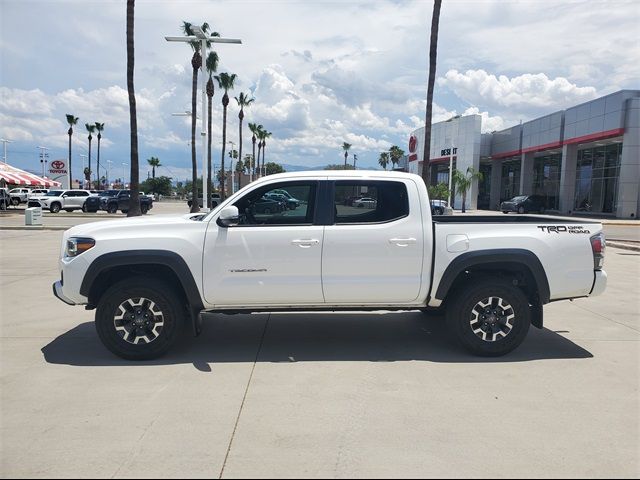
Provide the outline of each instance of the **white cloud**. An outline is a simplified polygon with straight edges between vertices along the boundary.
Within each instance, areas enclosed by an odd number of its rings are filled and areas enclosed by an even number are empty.
[[[536,111],[543,110],[552,111],[590,100],[597,96],[597,89],[591,86],[581,87],[562,77],[550,79],[544,73],[532,74],[525,74],[510,78],[504,75],[497,76],[484,70],[468,70],[463,73],[456,70],[450,70],[442,77],[438,79],[438,85],[450,88],[456,95],[473,104],[479,104],[500,111],[507,109]]]

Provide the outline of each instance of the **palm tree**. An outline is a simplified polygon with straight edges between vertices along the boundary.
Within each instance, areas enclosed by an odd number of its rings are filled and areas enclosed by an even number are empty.
[[[482,181],[484,175],[480,172],[476,172],[473,167],[468,167],[465,175],[460,171],[456,169],[453,173],[452,182],[458,192],[462,193],[462,213],[466,213],[466,198],[467,192],[471,187],[474,181]]]
[[[243,128],[244,110],[243,112],[244,107],[248,107],[255,99],[241,92],[239,96],[234,98],[240,108],[238,116],[239,120],[239,159],[242,160],[242,144],[243,146],[242,135]]]
[[[152,178],[155,179],[155,169],[158,167],[162,166],[159,159],[156,157],[152,157],[148,159],[147,160],[148,164],[153,167],[152,168]]]
[[[206,91],[208,99],[207,112],[207,123],[208,132],[207,141],[207,160],[208,164],[207,173],[207,192],[212,192],[211,171],[211,155],[212,133],[212,99],[214,95],[214,85],[212,77],[212,74],[217,71],[219,58],[217,52],[211,51],[206,60],[206,69],[209,74],[209,78],[206,85]],[[211,209],[211,197],[209,194],[206,203],[207,208]]]
[[[439,22],[440,13],[442,0],[434,0],[434,4],[431,28],[428,83],[426,112],[425,117],[425,137],[423,151],[423,164],[422,177],[425,185],[429,186],[430,167],[429,169],[430,159],[431,132],[433,93],[435,80],[437,53],[437,49]]]
[[[69,154],[68,160],[69,182],[69,188],[72,188],[72,144],[73,126],[77,124],[79,118],[71,114],[66,114],[66,119],[69,125],[68,133],[69,139],[69,148],[68,146]]]
[[[130,119],[130,189],[130,203],[127,215],[128,217],[141,215],[139,196],[139,167],[138,148],[137,121],[136,102],[134,86],[134,65],[135,61],[134,48],[134,14],[135,0],[127,0],[126,39],[127,37],[127,83],[129,107]]]
[[[228,91],[233,89],[236,76],[236,74],[229,74],[224,72],[214,77],[218,81],[219,88],[224,89],[225,92],[222,99],[223,111],[223,140],[222,144],[221,167],[223,174],[223,180],[221,184],[221,198],[225,200],[225,184],[224,180],[225,164],[226,131],[227,108],[229,103]]]
[[[394,170],[396,165],[404,155],[406,153],[399,147],[394,145],[390,148],[389,152],[389,156],[392,163]]]
[[[348,143],[344,142],[343,143],[342,147],[344,151],[345,164],[344,162],[345,167],[346,169],[347,162],[348,152],[352,145]]]
[[[196,107],[197,101],[197,89],[198,71],[202,64],[202,58],[200,53],[201,41],[188,42],[194,52],[191,60],[192,70],[192,91],[191,114],[192,119],[191,132],[192,173],[192,200],[191,213],[199,212],[199,208],[197,183],[197,171],[196,148],[195,138],[196,130],[197,111]],[[191,23],[183,20],[182,31],[187,36],[194,36]],[[201,27],[205,35],[209,29],[209,25],[205,22]]]
[[[264,171],[265,176],[266,175],[265,164],[265,160],[266,140],[267,138],[271,137],[272,133],[265,130],[262,133],[262,167]]]
[[[383,152],[381,153],[380,154],[379,161],[379,165],[382,166],[386,171],[389,161],[389,153],[387,152]]]
[[[92,135],[95,131],[95,125],[86,123],[85,126],[88,132],[89,132],[88,139],[89,143],[88,152],[88,160],[89,178],[88,176],[89,184],[89,188],[91,188],[91,149]]]
[[[248,125],[250,130],[252,133],[252,139],[253,149],[252,164],[248,167],[253,170],[253,174],[257,177],[258,173],[256,161],[255,151],[257,136],[258,132],[262,129],[262,125],[258,125],[255,123],[249,123]]]
[[[101,184],[99,180],[100,176],[100,144],[102,136],[101,133],[104,129],[104,123],[101,123],[95,122],[95,128],[98,133],[97,138],[98,138],[97,161],[97,174],[96,178],[98,179],[98,185],[97,189],[99,190]]]

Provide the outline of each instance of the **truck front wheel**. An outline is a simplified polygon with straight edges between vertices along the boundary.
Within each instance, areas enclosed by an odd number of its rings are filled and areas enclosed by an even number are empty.
[[[448,299],[448,305],[446,314],[448,327],[455,338],[469,351],[480,356],[502,356],[517,348],[524,340],[528,332],[531,321],[529,302],[522,290],[503,279],[487,277],[473,283],[468,283],[453,293],[453,298]]]
[[[183,329],[185,310],[177,295],[164,283],[148,277],[139,276],[124,280],[110,287],[101,298],[97,306],[95,320],[98,335],[105,347],[116,355],[129,360],[148,360],[156,358],[167,352],[178,338]]]

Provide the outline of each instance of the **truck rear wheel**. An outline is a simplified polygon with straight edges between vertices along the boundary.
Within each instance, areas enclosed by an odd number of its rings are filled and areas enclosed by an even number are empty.
[[[522,343],[528,332],[531,321],[529,302],[522,290],[505,280],[492,277],[486,277],[474,282],[466,284],[453,293],[453,297],[449,300],[446,314],[448,328],[457,340],[469,351],[480,356],[502,356],[512,351]]]
[[[110,214],[114,214],[117,213],[117,204],[113,204],[115,203],[111,204],[108,204],[107,208],[107,212]]]
[[[164,283],[148,277],[139,276],[124,280],[110,287],[101,298],[96,309],[95,322],[98,335],[105,347],[119,357],[130,360],[148,360],[156,358],[167,352],[178,338],[183,329],[185,310],[178,296]]]

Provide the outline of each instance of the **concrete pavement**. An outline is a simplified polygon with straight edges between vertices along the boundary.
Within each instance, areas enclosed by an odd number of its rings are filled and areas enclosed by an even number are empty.
[[[21,477],[307,477],[638,477],[640,440],[638,407],[640,318],[640,254],[609,248],[605,265],[611,281],[604,296],[546,305],[546,330],[534,330],[515,353],[500,359],[472,358],[448,341],[440,317],[426,317],[419,312],[395,313],[209,315],[201,338],[186,337],[171,354],[154,362],[134,363],[115,358],[101,346],[92,324],[93,313],[61,303],[51,293],[51,283],[58,279],[57,258],[62,231],[0,231],[0,421],[1,477]]]

